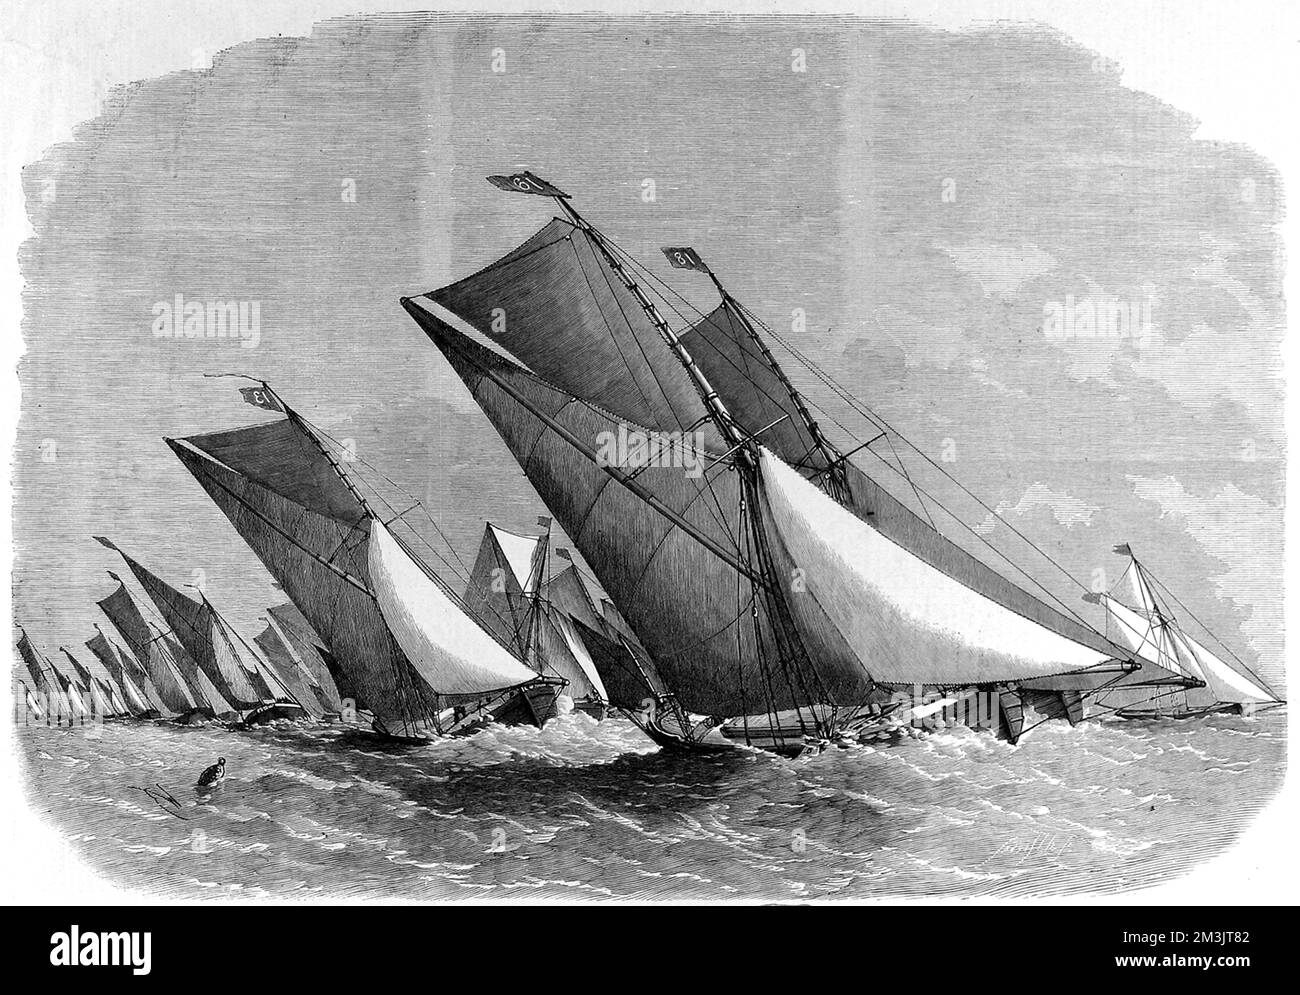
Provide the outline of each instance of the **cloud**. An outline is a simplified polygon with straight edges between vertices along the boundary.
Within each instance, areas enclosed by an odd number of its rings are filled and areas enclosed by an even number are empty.
[[[1260,564],[1277,558],[1283,545],[1283,508],[1241,490],[1230,481],[1206,498],[1188,490],[1174,476],[1154,477],[1126,475],[1138,498],[1159,504],[1162,518],[1171,518],[1211,556],[1223,563],[1227,569],[1212,577],[1219,597],[1247,610],[1250,617],[1240,626],[1255,651],[1270,664],[1281,660],[1283,639],[1282,604],[1275,571],[1260,568]]]
[[[1003,501],[994,508],[997,519],[1024,518],[1040,507],[1048,509],[1056,521],[1067,528],[1090,524],[1092,517],[1100,508],[1062,491],[1055,490],[1043,483],[1037,482],[1027,487],[1017,502]],[[992,513],[974,528],[984,536],[992,532],[997,523]]]
[[[944,250],[961,272],[977,280],[986,294],[1007,294],[1012,293],[1031,280],[1055,268],[1058,262],[1052,255],[1031,244],[1015,247],[981,244],[973,244],[959,247],[945,247]]]

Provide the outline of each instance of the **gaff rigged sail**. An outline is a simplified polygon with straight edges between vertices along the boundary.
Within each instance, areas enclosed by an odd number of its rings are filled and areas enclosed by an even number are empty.
[[[808,647],[818,669],[817,681],[806,680],[762,650],[777,645],[762,590],[768,579],[750,565],[742,548],[747,538],[740,477],[725,460],[711,473],[693,472],[680,465],[619,466],[601,457],[599,440],[616,436],[627,423],[557,388],[457,330],[435,310],[409,298],[403,304],[444,354],[515,456],[530,481],[639,638],[683,707],[702,714],[728,716],[767,708],[790,708],[820,700],[864,701],[873,685],[857,660],[837,646]]]

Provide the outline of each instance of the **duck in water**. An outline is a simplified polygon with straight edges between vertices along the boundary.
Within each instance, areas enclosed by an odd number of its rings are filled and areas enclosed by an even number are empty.
[[[210,766],[202,772],[197,782],[198,787],[213,787],[220,783],[225,777],[225,766],[226,762],[224,757],[220,757],[216,764]]]

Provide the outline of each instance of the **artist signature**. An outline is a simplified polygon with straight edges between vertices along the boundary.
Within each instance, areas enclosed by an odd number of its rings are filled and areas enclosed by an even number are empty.
[[[1018,855],[1017,863],[1024,863],[1031,858],[1059,856],[1071,848],[1074,841],[1068,836],[1057,833],[1037,833],[1027,839],[1011,839],[1005,841],[990,855],[990,859],[1002,855]]]

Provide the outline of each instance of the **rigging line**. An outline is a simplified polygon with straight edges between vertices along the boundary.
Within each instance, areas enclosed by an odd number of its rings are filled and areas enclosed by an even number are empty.
[[[683,430],[681,419],[668,396],[655,365],[651,363],[643,345],[622,304],[610,278],[609,266],[601,266],[600,271],[608,289],[616,304],[633,340],[637,345],[663,398],[668,411],[677,423],[679,430]],[[705,477],[705,485],[713,499],[717,513],[717,519],[725,520],[726,516],[721,503],[713,489],[711,482]],[[697,396],[701,401],[706,415],[712,414],[708,400],[694,376],[689,376]],[[595,240],[597,250],[606,239],[602,232],[592,226],[591,231],[595,234],[586,236]],[[662,338],[656,329],[656,339],[662,342]],[[719,427],[719,436],[724,435],[723,431]],[[676,357],[680,363],[682,357]]]
[[[1246,664],[1225,644],[1180,600],[1168,588],[1163,582],[1150,571],[1149,567],[1143,566],[1144,571],[1159,587],[1162,593],[1180,607],[1185,614],[1197,623],[1198,627],[1243,670],[1248,675],[1254,678],[1266,689],[1278,697],[1277,693],[1265,680]]]
[[[920,507],[932,529],[939,531],[923,499],[917,485],[906,468],[894,444],[892,436],[886,432],[885,437],[895,458],[914,494]]]
[[[433,519],[421,501],[412,493],[390,478],[381,470],[361,457],[357,456],[353,459],[382,477],[405,497],[414,501],[413,506],[394,518],[410,529],[411,533],[454,575],[467,579],[470,571],[459,556],[450,540]],[[420,508],[459,566],[459,570],[413,526],[402,517],[416,507]],[[298,415],[298,419],[306,426],[343,452],[350,451],[327,432]],[[366,483],[371,493],[371,500],[377,501],[390,512],[395,511],[395,506],[373,485],[361,478],[361,482]]]
[[[868,449],[872,454],[893,471],[900,474],[907,482],[913,491],[919,506],[932,528],[941,535],[943,534],[937,527],[923,498],[922,493],[927,496],[951,518],[964,528],[969,530],[1002,559],[1023,575],[1063,609],[1067,615],[1073,618],[1087,629],[1097,633],[1096,627],[1087,621],[1074,609],[1063,601],[1049,590],[1008,555],[976,532],[959,516],[940,501],[932,494],[917,485],[914,479],[907,469],[890,436],[892,429],[885,425],[880,434],[885,436],[888,440],[898,466],[895,466],[874,450]],[[814,374],[836,393],[852,405],[856,404],[855,400],[814,363],[802,355],[798,350],[778,336],[745,306],[739,302],[735,302],[738,307],[757,324],[767,330],[773,337],[790,351],[800,362],[809,367]],[[667,284],[641,265],[632,257],[610,240],[612,245],[616,248],[620,255],[624,256],[633,268],[641,272],[652,281],[662,286],[693,310],[699,311],[688,301]],[[824,414],[830,415],[833,421],[852,438],[857,441],[855,435],[830,413],[820,406],[813,402]],[[704,337],[700,335],[701,339],[710,345],[731,364],[734,368],[748,379],[746,371],[742,370]],[[868,408],[866,412],[859,410],[859,414],[865,414],[874,427],[881,428],[884,424],[882,419],[878,425],[873,419],[873,415]],[[775,404],[782,405],[783,403],[751,381],[751,385],[762,391]],[[1006,521],[981,502],[978,503],[996,517],[1000,521]],[[669,302],[668,306],[680,317],[684,318],[680,311]],[[1052,561],[1060,570],[1070,576],[1060,565]],[[1032,541],[1021,534],[1021,538],[1033,545]],[[1048,556],[1043,550],[1038,550],[1041,555]],[[1015,531],[1014,527],[1007,523],[1010,528]],[[909,442],[913,449],[917,448]],[[955,480],[944,471],[949,478]],[[1075,580],[1071,575],[1070,579]],[[701,318],[706,317],[701,314]]]
[[[818,699],[810,692],[805,674],[805,664],[812,674],[822,702],[834,708],[836,704],[808,651],[794,622],[790,608],[786,601],[783,585],[774,583],[766,589],[768,616],[777,645],[780,662],[792,695],[797,699],[797,694],[790,682],[789,667],[794,666],[796,676],[806,698],[814,704]],[[762,515],[764,497],[760,490],[760,479],[756,478],[749,483],[746,495],[746,506],[751,509],[750,527],[761,570],[775,581],[777,574],[771,547]],[[818,735],[828,735],[820,716],[813,707],[814,728]],[[804,723],[800,712],[801,728]],[[784,637],[785,646],[780,645]]]
[[[756,382],[749,373],[748,360],[749,352],[742,347],[740,351],[746,356],[747,365],[743,368],[706,336],[697,335],[695,339],[712,349],[725,362],[749,382],[751,386],[774,405],[784,410],[784,404],[790,401],[789,397],[778,397]],[[701,321],[708,316],[700,312],[683,297],[619,246],[611,241],[611,245],[626,264],[648,280],[662,286],[697,313]],[[689,334],[697,323],[686,316],[666,297],[661,293],[656,293],[660,300],[664,305],[686,324],[684,333]],[[739,343],[734,335],[731,339]],[[763,365],[757,368],[767,368]]]
[[[1073,583],[1086,591],[1087,587],[1031,539],[1017,529],[932,458],[865,404],[854,397],[836,383],[835,388],[843,400],[868,417],[879,422],[880,426],[899,438],[927,463],[937,470],[984,509],[1002,522],[1027,544],[1042,556]],[[745,308],[745,313],[763,327],[798,360],[811,369],[817,366],[815,362],[805,356]],[[831,384],[836,382],[823,370],[823,374]]]
[[[778,712],[760,619],[760,605],[757,587],[751,581],[751,614],[755,644],[755,656],[761,678],[759,688],[765,695],[769,730],[773,735],[773,739],[779,740],[781,745],[785,745],[785,738],[781,731],[781,727],[777,718]],[[745,535],[747,559],[753,560],[753,533],[752,525]],[[796,705],[796,713],[802,730],[806,728]],[[746,742],[749,746],[748,725],[746,724]]]

